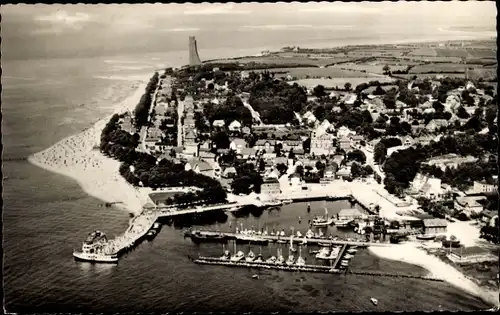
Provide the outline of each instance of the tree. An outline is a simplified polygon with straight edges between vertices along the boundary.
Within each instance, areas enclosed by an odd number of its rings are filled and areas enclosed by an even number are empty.
[[[314,95],[319,98],[326,96],[325,89],[326,88],[322,85],[317,85],[313,90],[313,95]]]
[[[382,71],[383,69],[383,74],[387,74],[386,75],[390,73],[390,68],[386,63],[386,66],[385,64],[383,68]]]
[[[387,155],[387,151],[386,146],[382,143],[380,142],[376,144],[374,148],[374,161],[375,161],[380,164],[382,164],[385,159],[386,155]]]
[[[286,173],[288,169],[288,168],[285,164],[281,163],[278,163],[276,166],[277,170],[281,173],[279,174],[282,175],[286,174]]]
[[[263,159],[260,159],[259,164],[259,172],[262,172],[260,173],[264,172],[265,168],[265,163]]]
[[[347,160],[350,161],[357,161],[362,164],[365,164],[366,160],[366,155],[360,150],[353,150],[347,154]]]
[[[352,85],[348,82],[346,83],[345,83],[344,87],[346,91],[350,91],[352,87]]]

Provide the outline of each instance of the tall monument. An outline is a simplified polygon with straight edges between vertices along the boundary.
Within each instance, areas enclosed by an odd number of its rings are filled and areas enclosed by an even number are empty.
[[[189,64],[190,66],[194,66],[201,65],[201,61],[198,54],[197,48],[197,44],[196,40],[194,36],[190,36],[189,39]]]

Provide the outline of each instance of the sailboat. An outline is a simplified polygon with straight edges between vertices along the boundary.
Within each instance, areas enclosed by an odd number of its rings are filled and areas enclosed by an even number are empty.
[[[254,262],[263,262],[262,251],[262,247],[260,247],[260,249],[259,253],[255,259]]]
[[[290,250],[293,254],[294,253],[298,251],[293,247],[293,233],[290,237]]]
[[[234,251],[235,255],[230,258],[230,260],[235,262],[240,261],[245,257],[244,253],[241,251],[236,252],[236,242],[234,242]]]
[[[371,301],[375,306],[378,305],[378,300],[372,297],[370,300],[371,300]]]
[[[313,223],[312,223],[314,226],[325,227],[329,225],[333,224],[333,219],[328,217],[328,210],[326,206],[325,208],[325,215],[324,217],[320,216],[318,216],[313,219]]]
[[[276,261],[276,264],[283,264],[285,261],[284,257],[283,257],[281,249],[278,249],[278,257]]]
[[[291,251],[289,247],[289,254],[288,258],[286,262],[286,265],[290,265],[289,266],[294,264],[295,259],[293,253],[292,255]]]
[[[266,260],[266,263],[276,263],[277,258],[274,256],[272,256]],[[279,254],[279,250],[278,248],[278,252]]]
[[[231,258],[231,256],[229,250],[227,250],[226,251],[225,246],[223,243],[223,253],[224,253],[222,257],[220,258],[226,260]]]
[[[299,258],[298,256],[296,263],[294,263],[298,266],[304,266],[305,264],[305,260],[302,258],[301,253],[301,247],[299,247]]]
[[[245,259],[247,262],[251,262],[254,261],[256,257],[255,256],[255,255],[251,249],[250,247],[249,252],[246,257]]]
[[[313,238],[315,236],[313,231],[310,229],[309,229],[305,235],[306,238]]]
[[[329,259],[330,255],[330,249],[328,248],[321,248],[319,252],[315,255],[316,259],[322,259],[326,260]]]

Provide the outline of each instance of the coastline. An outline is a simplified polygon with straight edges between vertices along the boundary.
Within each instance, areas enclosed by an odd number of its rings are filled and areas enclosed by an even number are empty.
[[[494,306],[500,305],[499,298],[499,291],[490,290],[479,286],[471,280],[466,278],[463,274],[452,266],[447,264],[434,256],[417,247],[417,244],[408,243],[397,247],[368,247],[368,250],[374,255],[381,258],[400,261],[419,266],[429,271],[429,276],[442,278],[446,282],[470,294],[478,297]]]
[[[136,215],[142,211],[142,205],[146,202],[143,195],[120,175],[118,170],[120,162],[105,156],[95,147],[99,148],[101,132],[111,117],[115,114],[120,114],[128,110],[132,111],[139,101],[144,92],[148,78],[144,78],[140,83],[136,90],[127,98],[116,106],[111,114],[99,120],[81,132],[63,139],[46,149],[27,157],[29,163],[51,172],[66,176],[75,180],[86,193],[105,202],[116,202],[118,206]]]

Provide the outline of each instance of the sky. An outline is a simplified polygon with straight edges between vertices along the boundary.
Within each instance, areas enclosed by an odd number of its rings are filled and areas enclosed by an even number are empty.
[[[2,16],[2,58],[44,58],[81,55],[111,55],[121,53],[141,53],[171,51],[186,49],[188,36],[196,35],[199,48],[237,47],[241,48],[264,47],[275,44],[280,47],[289,44],[303,43],[302,48],[312,41],[341,42],[343,38],[379,38],[382,42],[392,36],[410,37],[418,33],[434,34],[439,30],[465,27],[469,31],[496,31],[496,11],[495,2],[454,2],[424,2],[302,3],[285,4],[281,3],[261,4],[253,3],[231,4],[191,4],[53,5],[7,5],[0,8]]]

